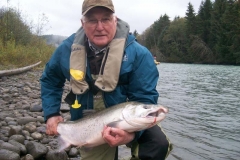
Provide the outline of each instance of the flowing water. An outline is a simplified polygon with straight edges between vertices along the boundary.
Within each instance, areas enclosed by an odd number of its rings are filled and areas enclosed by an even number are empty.
[[[173,145],[173,149],[167,160],[240,160],[240,66],[207,65],[185,64],[176,64],[162,63],[157,66],[160,74],[160,77],[157,88],[160,95],[158,103],[159,103],[169,108],[169,112],[165,120],[161,124]]]

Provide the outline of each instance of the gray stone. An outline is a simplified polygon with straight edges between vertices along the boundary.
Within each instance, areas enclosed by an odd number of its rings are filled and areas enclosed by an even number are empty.
[[[15,119],[11,117],[7,117],[5,118],[5,122],[7,122],[7,123],[11,121],[14,121]]]
[[[6,142],[10,139],[8,137],[1,135],[0,136],[0,140],[4,141],[5,142]]]
[[[32,105],[34,106],[30,107],[30,111],[33,112],[42,112],[43,110],[41,105]]]
[[[8,149],[0,149],[0,154],[1,160],[20,160],[20,155],[15,152],[7,150]]]
[[[43,139],[43,135],[37,132],[35,132],[31,134],[31,137],[36,140],[40,140]]]
[[[31,141],[26,144],[27,152],[33,156],[35,158],[40,158],[48,152],[48,150],[46,146],[40,143],[34,142],[35,141]]]
[[[22,134],[22,127],[20,126],[11,126],[11,127],[9,131],[9,136],[11,136],[17,134]]]
[[[1,111],[3,112],[0,112],[0,120],[3,121],[4,121],[6,117],[8,117],[11,113],[5,111]]]
[[[71,148],[68,154],[70,157],[76,157],[79,153],[79,151],[75,148]]]
[[[10,140],[14,140],[22,144],[24,144],[25,137],[22,135],[13,135],[8,139]]]
[[[4,121],[1,122],[2,126],[7,126],[7,123]]]
[[[19,125],[24,125],[30,122],[36,122],[36,118],[30,117],[19,117],[19,119],[17,121]]]
[[[14,126],[18,125],[18,123],[14,121],[9,121],[8,124],[10,126]]]
[[[46,127],[44,126],[39,126],[41,127],[37,127],[37,132],[42,133],[46,133]]]
[[[35,94],[33,93],[29,93],[28,96],[34,99],[40,98],[40,95]]]
[[[36,120],[41,123],[44,123],[45,122],[43,117],[41,116],[37,116]]]
[[[20,159],[22,160],[34,160],[34,157],[32,155],[28,154],[26,155],[25,156]]]
[[[28,131],[24,130],[22,130],[22,134],[26,137],[26,136],[30,136],[30,133]]]
[[[25,145],[22,144],[14,140],[10,140],[7,142],[19,148],[21,154],[24,155],[28,152],[27,151]]]
[[[46,154],[46,160],[68,160],[68,156],[66,152],[64,151],[59,152],[59,151],[52,150],[50,151]]]
[[[47,138],[43,138],[41,141],[42,144],[48,144],[51,140]]]
[[[0,144],[0,149],[4,149],[15,152],[15,153],[20,154],[20,149],[18,147],[11,144],[7,142],[4,142]]]
[[[23,128],[23,129],[28,131],[28,132],[32,133],[36,131],[36,126],[33,124],[30,123],[26,124]]]

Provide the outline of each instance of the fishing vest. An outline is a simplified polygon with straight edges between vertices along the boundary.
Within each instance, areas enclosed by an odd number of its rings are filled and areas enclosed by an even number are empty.
[[[109,44],[103,57],[98,77],[93,84],[102,91],[106,92],[110,92],[114,90],[118,83],[121,66],[123,56],[126,42],[129,31],[129,25],[125,22],[119,19],[118,18],[117,26],[117,30],[113,40]],[[77,32],[73,43],[71,47],[70,66],[70,83],[73,94],[83,94],[89,89],[89,85],[85,79],[86,75],[87,63],[87,50],[85,44],[85,34],[82,26]]]

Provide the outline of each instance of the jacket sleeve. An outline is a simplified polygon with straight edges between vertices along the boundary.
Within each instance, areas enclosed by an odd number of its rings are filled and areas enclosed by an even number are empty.
[[[48,118],[49,118],[56,115],[60,115],[60,110],[62,95],[63,91],[63,87],[66,79],[62,72],[62,68],[60,63],[61,59],[62,52],[62,46],[59,46],[55,51],[52,56],[49,62],[46,64],[45,69],[40,79],[41,87],[41,93],[42,105],[44,113],[44,118],[46,122]]]
[[[133,69],[129,75],[129,76],[128,97],[130,101],[136,101],[149,104],[157,104],[158,99],[159,95],[157,90],[156,89],[157,84],[159,76],[159,74],[153,58],[152,55],[148,49],[135,42],[134,49],[131,51],[135,52],[130,54],[134,54],[134,59],[132,65],[133,65]]]

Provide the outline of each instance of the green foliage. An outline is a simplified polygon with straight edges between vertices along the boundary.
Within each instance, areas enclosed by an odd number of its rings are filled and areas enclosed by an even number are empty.
[[[186,29],[187,35],[195,35],[196,33],[196,14],[194,10],[193,6],[189,1],[188,6],[188,7],[185,18],[186,20]]]
[[[46,63],[49,59],[55,48],[52,46],[50,46],[43,42],[43,46],[42,44],[41,49],[36,45],[39,45],[33,42],[35,41],[33,41],[26,45],[16,45],[14,40],[8,41],[7,42],[4,47],[2,42],[0,39],[0,65],[3,66],[9,66],[21,67],[36,63],[36,62],[41,61],[42,61],[41,67],[42,66],[46,64]]]
[[[191,63],[225,64],[240,65],[240,0],[217,0],[214,2],[210,0],[202,1],[196,14],[191,3],[188,3],[188,5],[185,18],[175,17],[173,21],[170,21],[167,15],[162,16],[140,35],[138,36],[139,42],[148,47],[153,54],[157,56],[158,61],[172,62]]]
[[[53,46],[47,45],[45,41],[41,38],[39,36],[35,35],[31,32],[31,27],[22,19],[21,14],[14,9],[10,8],[1,8],[0,11],[0,66],[11,66],[20,67],[29,65],[37,62],[42,60],[42,66],[48,61],[51,55],[55,48]]]

